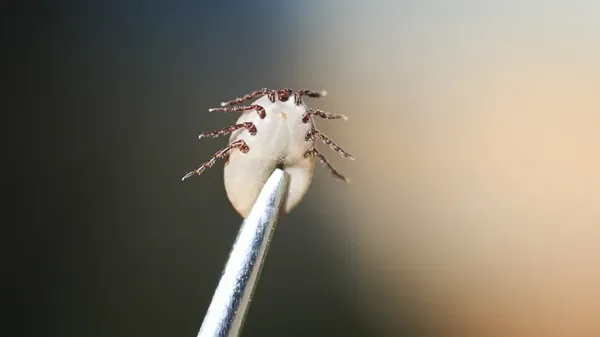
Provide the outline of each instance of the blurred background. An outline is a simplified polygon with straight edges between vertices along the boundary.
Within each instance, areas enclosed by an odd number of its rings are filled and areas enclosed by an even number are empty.
[[[208,108],[261,87],[326,88],[330,96],[310,102],[316,108],[349,115],[350,121],[320,121],[318,127],[358,159],[348,163],[321,145],[330,161],[354,182],[347,186],[331,178],[320,165],[304,202],[280,221],[244,330],[246,336],[599,336],[600,328],[600,1],[341,1],[86,1],[2,1],[2,79],[6,81],[1,100],[6,137],[3,189],[8,200],[4,221],[5,278],[15,291],[7,291],[10,321],[19,334],[53,336],[196,336],[241,221],[224,194],[221,162],[199,177],[180,183],[181,176],[201,163],[226,143],[226,138],[197,140],[197,134],[233,124],[238,116],[207,112]]]

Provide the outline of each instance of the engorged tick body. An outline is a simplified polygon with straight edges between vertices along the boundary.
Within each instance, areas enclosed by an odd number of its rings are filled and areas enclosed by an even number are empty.
[[[348,181],[345,177],[335,170],[315,147],[315,139],[319,138],[342,156],[355,159],[347,153],[315,128],[314,116],[329,119],[347,119],[346,117],[308,108],[302,100],[302,96],[315,97],[325,96],[325,92],[318,93],[308,90],[298,90],[293,94],[291,89],[262,89],[232,101],[222,103],[222,107],[210,111],[243,112],[234,126],[212,132],[201,134],[200,137],[215,137],[231,133],[229,145],[216,153],[212,158],[197,169],[185,175],[183,179],[200,174],[208,167],[213,166],[217,158],[225,158],[224,180],[227,195],[234,207],[243,217],[247,217],[263,186],[276,167],[282,168],[291,177],[284,208],[287,213],[296,206],[305,194],[312,180],[315,158],[320,160],[335,177]],[[243,106],[237,105],[259,97],[249,105]]]

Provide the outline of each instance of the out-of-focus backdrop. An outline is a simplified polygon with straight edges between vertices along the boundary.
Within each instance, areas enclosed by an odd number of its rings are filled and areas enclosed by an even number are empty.
[[[350,116],[350,121],[320,121],[319,127],[358,159],[346,162],[322,147],[333,164],[353,180],[348,186],[335,181],[320,166],[305,200],[280,223],[243,333],[249,336],[600,336],[600,16],[599,1],[313,1],[218,1],[116,1],[4,2],[1,6],[3,105],[7,137],[3,189],[8,195],[4,240],[9,251],[4,277],[17,289],[9,294],[14,326],[25,335],[70,336],[196,336],[240,221],[224,194],[221,164],[182,184],[179,179],[226,143],[226,138],[197,140],[197,134],[232,124],[237,117],[206,111],[222,102],[260,87],[325,88],[331,95],[311,102],[315,107]]]

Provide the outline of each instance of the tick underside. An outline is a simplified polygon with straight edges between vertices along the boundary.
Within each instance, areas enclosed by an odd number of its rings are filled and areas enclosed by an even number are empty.
[[[279,90],[264,88],[254,91],[239,98],[221,103],[221,107],[210,109],[209,111],[232,112],[238,112],[255,111],[260,119],[265,119],[267,112],[264,107],[255,104],[247,105],[240,105],[266,95],[273,104],[277,100],[285,102],[292,98],[297,106],[302,104],[302,97],[318,98],[327,95],[326,91],[318,92],[306,89],[302,89],[295,92],[288,88],[278,89]],[[244,140],[238,140],[229,144],[215,153],[209,160],[202,164],[196,169],[187,173],[182,179],[182,181],[194,175],[199,175],[216,163],[217,159],[227,159],[230,152],[236,150],[247,153],[251,150]],[[259,132],[253,122],[244,122],[210,132],[202,133],[199,138],[211,137],[213,138],[229,134],[240,129],[247,129],[251,137]],[[313,127],[305,136],[306,141],[317,138],[319,139],[344,158],[355,159],[352,155],[345,151],[317,129]],[[304,158],[313,157],[319,160],[326,169],[335,177],[348,183],[351,181],[340,173],[331,165],[323,154],[314,147],[304,153]],[[309,123],[311,116],[327,119],[339,119],[348,120],[345,115],[329,113],[321,110],[308,108],[302,117],[302,123]]]

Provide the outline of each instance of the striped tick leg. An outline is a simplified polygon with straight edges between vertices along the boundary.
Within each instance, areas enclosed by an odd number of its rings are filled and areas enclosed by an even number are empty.
[[[209,160],[201,165],[195,170],[188,173],[182,178],[182,181],[194,175],[199,175],[204,172],[205,169],[211,167],[215,164],[217,159],[224,158],[231,151],[235,149],[239,149],[242,153],[246,153],[250,150],[246,143],[242,140],[238,140],[231,143],[229,145],[215,153]]]
[[[302,103],[302,99],[300,99],[304,96],[307,96],[312,98],[316,98],[323,97],[327,95],[327,91],[323,90],[320,92],[304,89],[300,89],[302,90],[297,90],[294,96],[294,101],[296,105],[300,105]]]
[[[254,99],[261,96],[268,95],[269,98],[271,102],[275,102],[276,92],[276,90],[266,88],[262,88],[251,93],[247,94],[242,97],[234,99],[229,101],[223,102],[221,104],[222,107],[240,104]]]
[[[199,138],[210,137],[214,138],[231,133],[231,132],[244,128],[248,130],[251,135],[255,135],[257,132],[256,126],[251,122],[246,122],[238,124],[237,124],[221,129],[211,132],[206,132],[199,135]]]
[[[339,119],[348,120],[348,117],[344,115],[327,113],[321,110],[313,109],[307,109],[302,118],[302,122],[304,123],[308,123],[310,119],[310,116],[316,116],[320,117],[324,119]]]
[[[266,113],[264,108],[262,106],[258,105],[250,105],[248,106],[229,106],[209,109],[210,112],[216,111],[221,112],[244,112],[253,110],[257,110],[256,111],[261,119],[263,119],[266,117]]]
[[[354,160],[355,158],[350,154],[345,151],[326,136],[315,128],[313,128],[307,134],[305,138],[306,141],[313,139],[314,139],[315,136],[319,138],[333,150],[337,152],[343,157],[348,158]]]
[[[350,183],[350,180],[340,173],[335,169],[332,166],[327,160],[324,155],[323,155],[315,148],[313,148],[305,153],[305,158],[307,158],[313,156],[319,159],[319,160],[328,170],[333,176],[346,182],[346,183]]]

